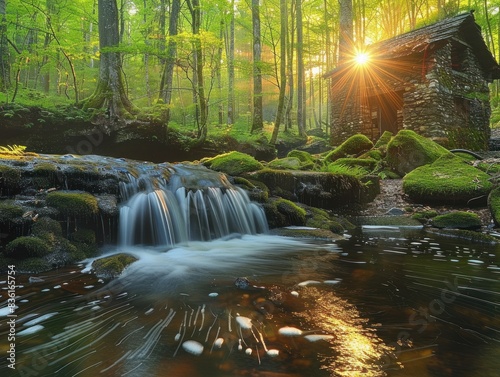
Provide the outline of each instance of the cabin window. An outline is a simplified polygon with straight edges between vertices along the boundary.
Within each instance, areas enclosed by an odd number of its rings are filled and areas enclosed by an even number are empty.
[[[454,44],[456,45],[452,45],[451,54],[451,68],[455,71],[459,72],[463,72],[465,70],[466,50],[465,46]]]

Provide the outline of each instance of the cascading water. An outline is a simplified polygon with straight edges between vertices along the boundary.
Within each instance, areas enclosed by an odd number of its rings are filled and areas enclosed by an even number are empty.
[[[254,234],[267,232],[268,228],[264,212],[259,205],[251,201],[245,191],[231,185],[223,174],[212,171],[202,166],[178,164],[174,166],[162,167],[168,171],[168,179],[160,170],[142,172],[138,177],[130,175],[129,182],[122,184],[120,188],[123,204],[120,211],[119,241],[122,246],[130,246],[138,244],[160,246],[171,246],[192,241],[208,241],[224,237],[234,233],[245,234]]]

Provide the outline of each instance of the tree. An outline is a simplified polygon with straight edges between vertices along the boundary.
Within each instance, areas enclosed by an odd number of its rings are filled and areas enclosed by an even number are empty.
[[[10,85],[10,67],[8,45],[7,35],[6,12],[6,0],[0,0],[0,92],[5,92]]]
[[[261,57],[261,33],[259,0],[252,0],[252,19],[253,41],[253,108],[252,133],[260,131],[263,129],[263,112],[262,89]]]
[[[124,77],[123,78],[121,55],[119,51],[119,43],[120,37],[118,25],[118,10],[116,0],[98,0],[98,10],[100,61],[99,74],[95,91],[89,98],[84,101],[84,108],[106,108],[110,118],[123,117],[127,113],[134,114],[138,111],[129,99],[125,90]]]
[[[234,92],[235,72],[234,60],[235,56],[235,0],[231,0],[230,5],[230,11],[229,34],[226,38],[227,73],[228,77],[228,93],[227,118],[227,122],[229,125],[234,124],[235,118],[235,96]]]
[[[304,56],[303,26],[302,7],[302,0],[296,0],[297,37],[297,119],[298,131],[300,136],[306,136],[306,117],[305,94],[305,79]]]
[[[162,78],[160,85],[160,97],[167,106],[165,113],[165,123],[167,127],[170,119],[170,105],[172,100],[173,80],[173,76],[177,47],[177,43],[175,39],[178,33],[178,22],[180,10],[180,0],[172,0],[169,22],[168,42],[166,54],[165,65]]]
[[[270,144],[275,144],[278,136],[279,128],[283,120],[285,100],[287,76],[286,67],[287,42],[288,24],[288,16],[286,0],[280,0],[280,66],[279,93],[278,106],[275,119],[273,132],[270,140]]]
[[[340,0],[339,30],[339,63],[343,62],[348,57],[351,52],[352,55],[353,37],[353,21],[352,4],[352,0]]]

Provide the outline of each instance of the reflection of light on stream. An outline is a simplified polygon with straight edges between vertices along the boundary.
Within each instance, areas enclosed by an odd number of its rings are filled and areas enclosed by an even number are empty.
[[[283,274],[310,258],[330,269],[328,262],[338,257],[332,246],[326,247],[273,236],[245,236],[241,239],[193,244],[164,253],[152,249],[132,252],[141,258],[120,278],[87,294],[71,298],[62,290],[56,290],[64,294],[52,296],[50,306],[33,299],[29,321],[19,328],[29,332],[18,338],[18,369],[25,374],[75,376],[212,376],[235,375],[235,371],[281,373],[285,375],[339,375],[354,376],[359,372],[370,371],[371,375],[383,375],[374,365],[386,350],[354,308],[334,295],[332,289],[334,280],[326,280],[320,268],[312,277],[315,284],[280,286]],[[240,290],[232,283],[237,276],[248,276],[251,281],[262,283],[265,287],[256,286],[249,290]],[[19,316],[23,317],[23,307],[20,303]]]

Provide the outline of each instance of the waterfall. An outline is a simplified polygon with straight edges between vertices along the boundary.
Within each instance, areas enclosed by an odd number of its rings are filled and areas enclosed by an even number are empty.
[[[122,201],[119,224],[119,242],[122,246],[139,245],[170,246],[186,243],[190,241],[208,241],[224,237],[234,233],[245,234],[254,234],[267,232],[268,228],[264,212],[259,205],[251,201],[245,191],[230,184],[225,175],[210,170],[202,166],[178,164],[165,168],[160,166],[159,169],[168,169],[161,171],[149,169],[134,175],[129,174],[129,181],[121,183],[120,190]]]

